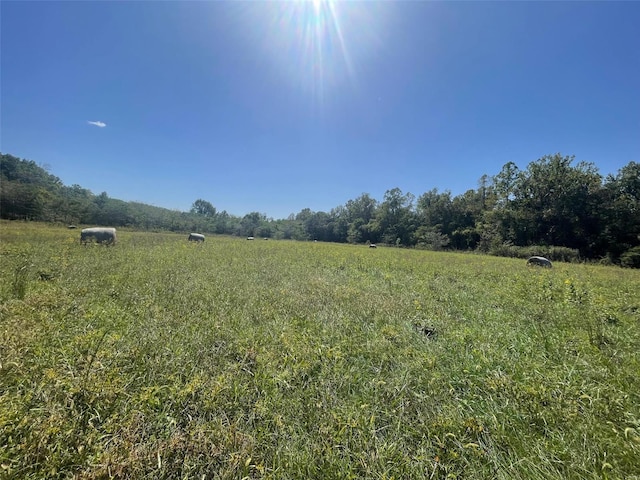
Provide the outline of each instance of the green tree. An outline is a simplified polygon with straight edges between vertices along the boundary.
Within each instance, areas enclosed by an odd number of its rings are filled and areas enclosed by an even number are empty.
[[[412,242],[414,233],[416,228],[416,217],[413,210],[414,195],[410,193],[405,194],[398,188],[394,188],[385,192],[384,199],[380,206],[376,215],[376,220],[384,243],[409,246]]]
[[[451,246],[455,249],[466,250],[471,249],[475,249],[480,239],[480,235],[477,229],[477,224],[481,219],[486,208],[495,201],[493,196],[491,187],[486,184],[486,178],[480,180],[480,186],[478,190],[468,190],[464,194],[454,197],[450,206],[450,210],[451,220],[449,224],[449,230],[448,234],[451,240]]]
[[[354,200],[350,200],[345,204],[344,219],[347,223],[348,227],[347,232],[347,241],[350,243],[377,242],[378,236],[378,230],[374,222],[378,207],[378,202],[367,193],[364,193]]]
[[[588,254],[598,232],[599,224],[598,193],[602,186],[602,178],[593,164],[583,161],[572,167],[573,156],[556,155],[546,156],[534,162],[530,163],[525,174],[521,176],[516,191],[516,204],[519,209],[529,212],[529,224],[524,226],[530,231],[529,242],[562,246],[579,249],[583,253]]]
[[[417,212],[419,219],[421,225],[436,227],[440,230],[446,232],[450,230],[449,225],[452,219],[452,203],[451,192],[447,191],[440,193],[435,188],[419,196],[417,203]]]
[[[514,162],[509,162],[502,167],[501,172],[496,175],[492,178],[492,186],[496,196],[497,203],[504,206],[514,199],[517,187],[520,177],[520,170]]]
[[[215,217],[216,213],[216,208],[209,202],[205,200],[201,199],[197,199],[192,205],[190,212],[194,214],[203,216],[209,218]]]
[[[49,221],[56,221],[56,211],[53,207],[63,185],[59,178],[48,173],[46,169],[29,160],[24,160],[9,154],[0,154],[0,215],[4,218],[14,218]]]
[[[603,188],[604,195],[603,220],[604,227],[601,236],[601,244],[612,259],[617,261],[623,252],[640,245],[640,163],[631,162],[618,171],[615,176],[609,174]]]
[[[416,244],[420,248],[425,248],[431,250],[442,250],[450,244],[450,240],[448,236],[439,232],[437,228],[421,225],[414,234]]]
[[[482,225],[483,235],[491,234],[493,243],[504,242],[519,245],[553,245],[579,249],[582,255],[591,256],[596,251],[601,228],[601,198],[602,178],[592,163],[580,162],[573,166],[574,157],[557,154],[545,156],[529,164],[525,171],[519,171],[513,162],[506,164],[499,175],[494,178],[494,188],[496,196],[496,208],[483,214]]]
[[[233,228],[232,226],[233,220],[232,215],[231,217],[225,209],[216,215],[215,233],[222,234],[229,234],[233,232]]]
[[[346,207],[342,206],[334,207],[330,212],[330,216],[331,220],[330,224],[331,232],[331,241],[339,242],[343,243],[347,241],[349,226]]]
[[[310,213],[308,213],[304,216],[304,220],[302,220],[308,239],[324,241],[331,241],[332,235],[331,216],[325,212],[312,212],[308,209],[304,209]]]
[[[260,234],[259,228],[267,221],[266,215],[258,212],[251,212],[243,217],[238,226],[236,233],[242,236],[259,236]]]
[[[1,181],[0,184],[0,214],[2,218],[15,219],[26,219],[39,220],[43,219],[43,213],[45,208],[46,198],[46,192],[44,189],[20,182]]]

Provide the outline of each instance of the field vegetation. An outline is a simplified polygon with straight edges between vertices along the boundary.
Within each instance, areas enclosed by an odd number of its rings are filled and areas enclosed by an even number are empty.
[[[133,478],[288,479],[313,478],[640,479],[640,270],[556,261],[553,269],[529,268],[523,260],[482,255],[311,242],[241,240],[236,237],[208,236],[204,244],[188,243],[185,235],[119,230],[117,246],[79,245],[79,231],[25,222],[2,222],[0,232],[0,479],[74,478],[79,479]]]

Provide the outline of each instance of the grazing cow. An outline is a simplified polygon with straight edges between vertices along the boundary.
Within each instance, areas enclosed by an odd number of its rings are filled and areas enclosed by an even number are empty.
[[[205,241],[205,236],[201,234],[195,233],[190,233],[188,237],[188,241],[203,242]]]
[[[80,241],[83,245],[93,240],[97,243],[103,243],[108,245],[112,245],[116,243],[117,239],[116,232],[116,228],[96,227],[92,228],[86,228],[81,231]]]
[[[527,261],[527,265],[534,265],[549,268],[553,267],[552,266],[552,264],[547,258],[539,256],[531,256]]]
[[[254,240],[254,237],[253,236],[249,236],[248,235],[247,240]]]
[[[377,245],[375,244],[371,244],[370,243],[369,248],[377,248]]]

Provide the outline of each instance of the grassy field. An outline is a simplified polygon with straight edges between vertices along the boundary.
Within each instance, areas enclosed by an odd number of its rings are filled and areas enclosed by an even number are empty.
[[[438,479],[640,479],[640,271],[601,266],[557,263],[553,269],[527,268],[524,261],[476,255],[343,245],[210,237],[202,245],[186,242],[186,235],[119,231],[118,246],[79,246],[79,232],[32,223],[0,223],[0,479],[84,478],[109,478]]]

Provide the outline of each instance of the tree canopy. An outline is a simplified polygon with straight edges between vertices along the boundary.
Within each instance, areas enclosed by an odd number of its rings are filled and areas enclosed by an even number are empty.
[[[8,154],[1,154],[0,171],[0,216],[5,219],[20,219],[62,223],[99,224],[150,230],[187,231],[284,239],[358,243],[380,243],[397,246],[437,249],[476,250],[497,254],[522,254],[534,252],[556,252],[564,258],[602,259],[635,267],[640,245],[640,164],[632,161],[615,174],[602,177],[594,163],[576,162],[573,156],[547,155],[529,163],[524,170],[510,161],[494,176],[482,175],[476,188],[454,197],[450,191],[428,190],[416,197],[397,188],[387,189],[381,202],[365,193],[327,212],[315,212],[306,208],[286,219],[272,219],[257,211],[239,217],[217,210],[209,200],[196,199],[188,213],[112,198],[105,192],[96,195],[78,185],[66,186],[59,179],[31,160],[24,160]]]

